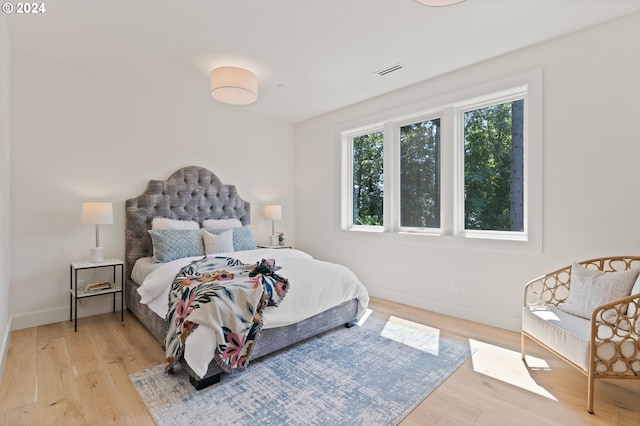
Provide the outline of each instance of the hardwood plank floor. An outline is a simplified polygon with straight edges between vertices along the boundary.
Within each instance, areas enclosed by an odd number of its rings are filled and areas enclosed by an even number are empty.
[[[640,424],[640,381],[596,380],[595,416],[586,412],[586,377],[534,343],[528,343],[528,371],[520,359],[520,334],[379,299],[371,299],[372,315],[383,318],[398,317],[435,328],[442,337],[464,342],[476,350],[474,355],[400,423],[404,426],[421,425],[622,425]],[[71,424],[98,424],[153,425],[153,420],[128,379],[128,374],[163,363],[163,353],[160,346],[133,315],[127,312],[123,323],[118,313],[79,319],[77,334],[69,321],[12,332],[3,379],[0,385],[0,425]]]

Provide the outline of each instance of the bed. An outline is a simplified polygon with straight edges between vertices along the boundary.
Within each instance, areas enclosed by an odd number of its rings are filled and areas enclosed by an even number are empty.
[[[227,219],[238,220],[243,229],[250,228],[250,204],[240,197],[234,185],[223,184],[215,174],[203,167],[189,166],[178,170],[165,181],[151,180],[146,190],[139,196],[126,201],[125,272],[125,297],[127,309],[135,315],[160,343],[165,339],[168,327],[162,311],[166,303],[166,292],[155,291],[155,302],[146,299],[150,299],[141,287],[148,288],[149,283],[168,277],[194,258],[188,257],[170,260],[160,264],[154,261],[154,249],[150,232],[154,218],[164,218],[170,220],[202,223],[208,221],[222,222]],[[234,257],[248,264],[272,257],[282,268],[280,273],[291,280],[291,289],[279,307],[266,307],[264,313],[264,325],[255,343],[251,356],[253,360],[342,325],[352,326],[363,314],[369,301],[367,291],[351,271],[343,266],[317,260],[305,253],[294,249],[257,249],[220,253],[215,255]],[[213,361],[204,366],[190,360],[202,358],[202,351],[210,350],[208,344],[195,343],[206,333],[206,327],[198,327],[187,339],[185,356],[180,362],[190,376],[190,382],[199,390],[219,381],[224,372],[220,366]],[[305,285],[306,276],[301,273],[326,265],[331,268],[331,274],[338,274],[346,287],[339,297],[329,297],[326,301],[310,304],[302,302],[317,296],[304,294],[314,285]],[[193,355],[188,353],[189,348],[200,353]]]

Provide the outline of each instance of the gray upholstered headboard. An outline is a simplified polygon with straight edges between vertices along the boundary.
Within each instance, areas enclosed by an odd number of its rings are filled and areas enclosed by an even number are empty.
[[[126,234],[125,239],[126,261],[126,278],[129,278],[136,260],[153,254],[151,239],[148,232],[151,228],[151,222],[154,217],[160,217],[183,220],[191,220],[201,222],[208,219],[238,218],[244,226],[250,224],[250,203],[246,202],[240,198],[234,185],[224,185],[217,176],[207,169],[194,166],[189,166],[178,170],[165,181],[151,180],[145,192],[139,196],[126,201]]]

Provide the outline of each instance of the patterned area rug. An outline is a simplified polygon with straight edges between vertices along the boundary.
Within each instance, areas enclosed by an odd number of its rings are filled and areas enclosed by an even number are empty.
[[[246,372],[223,376],[222,382],[197,392],[189,382],[186,373],[182,371],[170,376],[164,374],[162,365],[130,375],[130,379],[158,425],[195,424],[220,425],[285,425],[396,425],[471,356],[471,351],[468,345],[440,338],[436,329],[394,318],[387,321],[370,316],[359,327],[345,328],[341,327],[269,356],[251,362]]]

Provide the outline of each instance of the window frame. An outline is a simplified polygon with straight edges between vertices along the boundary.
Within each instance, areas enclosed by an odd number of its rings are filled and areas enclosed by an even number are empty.
[[[383,201],[383,225],[363,225],[355,224],[353,220],[354,198],[353,200],[354,146],[354,139],[358,137],[374,133],[382,132],[386,139],[386,133],[384,130],[384,125],[380,123],[376,124],[356,129],[352,131],[342,133],[342,158],[344,159],[342,166],[342,205],[347,207],[342,209],[341,228],[353,231],[380,232],[385,231],[386,216],[385,207],[385,202]],[[383,177],[385,176],[386,164],[386,155],[384,155],[386,148],[386,141],[383,145]],[[384,185],[383,194],[383,200],[386,198],[387,190],[387,180],[383,178]],[[349,188],[347,191],[343,188]]]
[[[400,134],[402,127],[409,125],[432,120],[440,120],[439,132],[442,132],[443,112],[441,109],[440,111],[417,115],[412,117],[394,121],[390,124],[393,130],[393,138],[391,141],[393,156],[393,167],[389,167],[393,174],[390,178],[393,189],[391,193],[393,210],[393,230],[400,233],[408,233],[439,236],[444,235],[443,220],[445,212],[442,194],[442,176],[443,172],[442,149],[443,142],[442,135],[440,135],[440,153],[439,158],[440,186],[439,190],[440,196],[440,226],[436,228],[430,227],[410,227],[401,225],[401,209],[402,205],[401,192],[401,151]]]
[[[455,107],[455,121],[454,154],[455,158],[454,189],[454,226],[453,235],[461,237],[521,241],[528,241],[528,212],[529,208],[528,172],[529,168],[527,160],[528,142],[528,132],[529,126],[527,121],[528,103],[528,89],[526,85],[522,85],[498,92],[492,93],[457,103]],[[512,102],[517,100],[524,100],[523,130],[523,231],[474,230],[465,228],[465,152],[464,113],[500,104]]]
[[[411,98],[415,100],[420,91],[425,92],[422,101],[403,105],[399,99],[395,106],[386,102],[379,104],[379,110],[352,120],[343,122],[336,130],[338,162],[342,167],[336,195],[339,205],[336,213],[338,221],[336,231],[341,238],[352,239],[371,239],[371,241],[425,245],[446,248],[463,248],[539,254],[543,251],[543,196],[543,70],[539,68],[489,81],[466,84],[464,89],[452,89],[435,96],[430,96],[427,90],[417,89]],[[464,139],[459,146],[455,141],[460,131],[457,117],[459,109],[484,100],[494,99],[526,87],[524,112],[523,181],[523,211],[526,235],[514,235],[513,231],[486,231],[460,232],[459,217],[464,221],[464,204],[460,204],[460,188],[464,188],[464,168],[460,167],[460,154],[464,149]],[[440,160],[441,164],[440,189],[441,213],[440,229],[400,229],[399,221],[399,129],[402,125],[430,118],[441,118]],[[346,165],[353,159],[348,155],[348,146],[345,142],[345,136],[356,132],[381,128],[384,133],[384,227],[375,229],[348,226],[350,205],[346,201],[350,191],[349,175]]]

